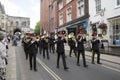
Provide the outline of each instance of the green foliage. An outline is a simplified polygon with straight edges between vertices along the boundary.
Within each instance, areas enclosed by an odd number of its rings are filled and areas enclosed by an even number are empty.
[[[40,33],[40,22],[39,20],[36,24],[34,31],[36,33]]]

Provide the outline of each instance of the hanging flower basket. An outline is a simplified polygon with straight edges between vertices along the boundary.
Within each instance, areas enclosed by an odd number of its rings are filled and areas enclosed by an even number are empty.
[[[107,29],[107,24],[103,23],[102,22],[99,26],[100,29]]]

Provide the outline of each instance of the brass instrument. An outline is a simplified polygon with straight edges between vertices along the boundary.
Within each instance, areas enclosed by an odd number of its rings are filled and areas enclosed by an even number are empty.
[[[49,43],[48,42],[48,39],[46,38],[44,38],[45,42]]]
[[[69,34],[68,37],[69,38],[70,38],[74,37],[74,33],[73,32]]]

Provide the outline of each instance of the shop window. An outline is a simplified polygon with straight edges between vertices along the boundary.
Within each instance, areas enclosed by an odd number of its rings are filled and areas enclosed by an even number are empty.
[[[112,25],[113,31],[112,30],[113,33],[113,37],[112,35],[113,39],[112,37],[113,45],[120,45],[120,22],[119,24],[120,19],[118,20],[114,20],[113,23],[113,27]]]

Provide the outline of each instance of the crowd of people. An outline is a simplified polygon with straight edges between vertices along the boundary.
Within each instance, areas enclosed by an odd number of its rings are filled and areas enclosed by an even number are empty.
[[[0,33],[0,80],[5,80],[6,78],[6,66],[8,63],[7,56],[8,58],[7,52],[8,54],[8,48],[9,50],[8,44],[10,41],[10,36],[6,36],[6,34]]]
[[[23,38],[22,39],[22,45],[25,53],[26,59],[27,61],[29,58],[30,70],[38,71],[37,70],[36,61],[37,53],[41,54],[45,60],[46,57],[49,61],[50,57],[50,53],[55,53],[57,54],[56,59],[57,62],[56,67],[57,68],[59,69],[60,65],[59,66],[60,57],[62,57],[64,70],[68,70],[70,68],[67,65],[66,60],[65,49],[65,45],[67,42],[70,49],[69,52],[69,57],[71,57],[72,53],[74,53],[76,60],[76,65],[79,66],[80,66],[80,55],[82,55],[83,62],[83,66],[85,67],[89,67],[88,66],[86,62],[85,53],[85,48],[84,44],[86,43],[86,36],[82,32],[78,32],[77,36],[75,37],[73,33],[70,33],[68,38],[66,40],[65,34],[66,33],[62,31],[58,31],[57,34],[57,38],[53,37],[56,36],[53,34],[48,35],[50,36],[44,35],[36,35],[35,33],[31,34],[25,34]],[[8,44],[10,41],[11,40],[12,40],[12,44],[13,46],[17,46],[17,42],[20,41],[21,38],[17,35],[12,36],[12,37],[4,35],[5,34],[0,33],[0,78],[1,80],[5,80],[6,68],[7,63],[8,65],[7,56],[9,55],[7,55],[9,47]],[[97,34],[93,34],[92,37],[91,42],[90,40],[91,45],[92,55],[91,63],[94,64],[95,64],[94,57],[96,53],[97,55],[97,63],[100,64],[100,54],[99,49],[100,41],[98,37],[97,38]]]
[[[86,62],[85,53],[85,49],[84,45],[86,42],[86,37],[82,32],[78,32],[77,36],[75,37],[73,33],[70,34],[69,38],[66,39],[65,34],[63,31],[58,31],[57,36],[57,38],[53,37],[56,35],[52,34],[49,36],[44,35],[38,36],[35,34],[34,33],[32,34],[26,35],[26,33],[22,39],[22,42],[23,48],[25,52],[26,60],[29,59],[30,69],[31,70],[37,71],[36,61],[37,53],[42,54],[42,55],[45,60],[46,57],[49,61],[50,57],[50,53],[57,53],[56,59],[57,61],[56,67],[59,69],[60,64],[59,66],[60,57],[62,57],[64,70],[68,70],[70,68],[67,65],[66,61],[65,48],[65,44],[68,43],[70,49],[69,52],[69,57],[71,57],[72,53],[74,53],[76,60],[76,65],[79,66],[80,66],[80,55],[82,55],[83,62],[83,66],[85,67],[89,67],[88,66]],[[6,66],[8,64],[7,57],[7,52],[9,48],[8,46],[8,42],[9,44],[10,40],[12,40],[12,44],[13,46],[17,46],[17,41],[20,41],[20,37],[19,37],[16,35],[12,37],[4,35],[5,34],[0,33],[0,78],[1,80],[5,80]],[[96,53],[97,55],[97,63],[100,64],[100,54],[99,49],[100,41],[96,34],[93,34],[92,37],[91,42],[90,42],[92,46],[91,45],[92,55],[91,63],[94,64],[95,64],[94,57]]]
[[[38,71],[37,70],[36,63],[36,59],[37,53],[42,54],[42,55],[45,60],[46,57],[49,61],[50,57],[49,54],[52,53],[54,54],[55,53],[57,54],[56,58],[57,62],[56,67],[57,68],[59,69],[60,65],[59,66],[60,57],[62,57],[64,70],[68,70],[70,68],[67,65],[66,61],[65,48],[65,43],[69,43],[68,44],[70,48],[69,55],[71,58],[72,52],[75,54],[75,58],[77,58],[76,61],[76,65],[79,66],[80,66],[80,55],[82,55],[83,62],[83,66],[85,67],[89,67],[88,66],[86,62],[85,53],[85,49],[84,45],[86,42],[86,36],[80,32],[78,34],[75,38],[75,36],[72,36],[67,39],[66,40],[65,33],[61,31],[58,31],[57,34],[57,39],[55,39],[54,35],[47,36],[45,35],[38,36],[35,34],[28,35],[24,35],[24,37],[22,39],[22,44],[25,52],[26,58],[27,59],[29,59],[30,66],[30,70]],[[95,64],[94,57],[96,53],[97,55],[97,64],[101,64],[100,61],[100,56],[99,47],[100,41],[96,34],[94,34],[93,33],[91,42],[92,46],[91,48],[92,52],[92,56],[91,63],[94,64]]]

